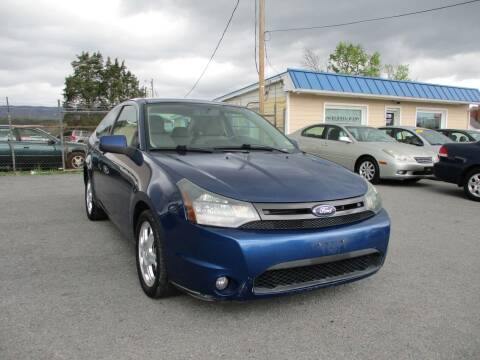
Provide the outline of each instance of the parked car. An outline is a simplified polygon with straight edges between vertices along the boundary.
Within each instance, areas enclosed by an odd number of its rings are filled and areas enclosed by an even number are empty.
[[[467,142],[475,142],[480,141],[480,131],[471,130],[457,129],[441,129],[437,131],[448,137],[454,142],[458,142],[462,143]]]
[[[64,132],[64,141],[66,141],[76,143],[86,143],[91,134],[91,132],[87,130],[84,130],[74,129],[72,130],[68,130]]]
[[[467,197],[476,201],[480,201],[480,142],[474,143],[452,143],[443,145],[440,150],[439,155],[439,162],[435,164],[434,171],[436,177],[444,181],[456,184],[460,187],[463,187]]]
[[[62,147],[60,141],[55,137],[42,129],[33,127],[17,126],[12,127],[12,130],[7,126],[0,125],[0,169],[9,170],[13,169],[13,161],[12,156],[14,156],[16,168],[20,170],[25,170],[39,168],[58,168],[62,167]],[[67,168],[83,169],[86,148],[84,144],[64,143],[64,149]]]
[[[383,179],[400,179],[413,182],[433,175],[433,164],[434,156],[433,152],[419,148],[414,148],[397,142],[378,129],[366,126],[315,124],[301,129],[291,134],[290,138],[295,140],[303,150],[339,164],[357,173],[372,183],[376,183]]]
[[[437,155],[441,146],[444,144],[453,142],[451,139],[435,130],[424,128],[404,126],[400,127],[397,126],[393,127],[381,127],[380,129],[399,142],[420,147],[423,147],[432,151]]]
[[[102,219],[108,216],[126,237],[133,238],[136,244],[136,261],[140,284],[146,294],[154,298],[166,296],[173,286],[201,299],[250,299],[303,291],[355,281],[375,273],[383,264],[387,250],[390,226],[389,218],[374,187],[358,176],[335,164],[301,152],[291,141],[256,113],[245,108],[219,103],[169,100],[137,99],[118,104],[102,121],[89,140],[84,176],[86,213],[90,220]],[[171,126],[172,117],[185,126]]]

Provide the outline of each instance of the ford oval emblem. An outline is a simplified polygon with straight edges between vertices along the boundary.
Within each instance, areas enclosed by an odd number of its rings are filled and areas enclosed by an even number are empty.
[[[334,215],[336,213],[336,209],[334,206],[326,204],[322,205],[319,205],[313,208],[312,211],[313,214],[318,217],[326,217]]]

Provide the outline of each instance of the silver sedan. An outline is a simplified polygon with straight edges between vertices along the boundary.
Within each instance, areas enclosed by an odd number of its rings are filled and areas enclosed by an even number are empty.
[[[428,177],[433,177],[433,164],[437,158],[432,151],[400,143],[376,128],[366,126],[317,124],[300,129],[289,136],[291,139],[295,140],[303,151],[314,154],[339,164],[359,174],[367,180],[376,184],[380,179],[399,179],[413,181]]]

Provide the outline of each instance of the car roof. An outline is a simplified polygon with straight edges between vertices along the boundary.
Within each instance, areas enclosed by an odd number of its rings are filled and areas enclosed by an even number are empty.
[[[381,129],[390,129],[388,128],[396,129],[413,130],[433,130],[431,129],[421,127],[409,126],[382,126]]]

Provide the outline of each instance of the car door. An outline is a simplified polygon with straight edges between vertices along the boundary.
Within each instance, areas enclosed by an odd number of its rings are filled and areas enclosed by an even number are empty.
[[[10,143],[11,143],[13,139],[13,135],[11,133],[10,129],[5,127],[6,128],[0,128],[0,169],[4,169],[8,170],[13,169],[12,151]]]
[[[341,127],[334,125],[328,125],[325,136],[325,152],[327,155],[328,160],[332,161],[345,167],[350,168],[350,164],[352,163],[351,155],[352,151],[352,147],[354,146],[353,141],[350,137]],[[342,138],[349,138],[352,142],[341,141]]]
[[[323,149],[325,145],[325,141],[323,137],[324,131],[326,127],[325,125],[315,125],[305,129],[301,132],[299,144],[302,150],[308,153],[314,154],[323,157]]]
[[[135,164],[129,156],[122,154],[105,153],[102,159],[105,176],[105,189],[106,195],[104,201],[105,205],[109,210],[109,214],[112,220],[122,229],[127,231],[130,225],[129,220],[130,201],[133,194],[137,189],[137,182],[131,169]],[[123,106],[118,117],[113,126],[112,135],[121,135],[125,136],[129,147],[138,148],[138,111],[137,106],[132,104]]]
[[[61,147],[53,137],[48,135],[46,132],[33,128],[16,128],[16,141],[12,142],[15,154],[16,164],[17,168],[29,169],[38,167],[45,168],[58,168],[62,166],[62,156]]]
[[[89,149],[87,158],[87,162],[91,163],[90,166],[92,170],[92,176],[91,180],[96,199],[109,215],[111,210],[107,208],[105,202],[108,194],[108,167],[104,166],[105,161],[104,158],[104,153],[99,150],[99,141],[102,136],[110,135],[113,128],[113,125],[120,111],[120,106],[113,109],[105,116],[97,127],[89,140]]]

